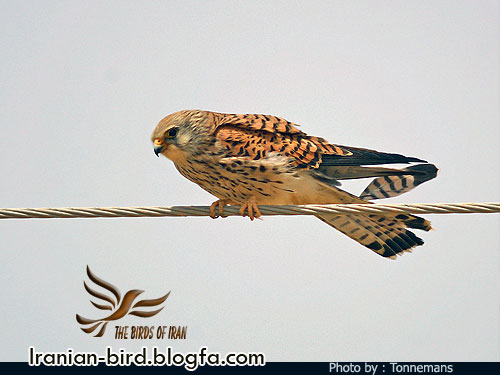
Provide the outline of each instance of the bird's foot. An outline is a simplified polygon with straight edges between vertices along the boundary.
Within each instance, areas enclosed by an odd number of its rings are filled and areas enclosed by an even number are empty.
[[[257,203],[256,198],[252,196],[247,202],[242,205],[240,209],[240,213],[242,216],[246,216],[246,210],[248,213],[248,217],[249,215],[250,220],[254,221],[254,218],[258,218],[262,215],[258,207]]]
[[[214,219],[218,218],[219,216],[224,218],[228,216],[223,216],[224,207],[227,205],[231,204],[235,204],[234,202],[228,199],[219,199],[211,204],[210,209],[210,216],[213,220]],[[218,216],[216,212],[216,207],[218,208],[219,214]]]

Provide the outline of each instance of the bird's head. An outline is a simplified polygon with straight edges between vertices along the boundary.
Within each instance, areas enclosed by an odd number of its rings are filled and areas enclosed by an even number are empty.
[[[209,125],[210,120],[208,112],[196,110],[185,110],[173,113],[160,120],[152,135],[152,139],[154,146],[154,151],[156,155],[162,154],[176,163],[183,163],[189,155],[193,155],[197,152],[202,152],[210,138],[209,134],[211,129]]]

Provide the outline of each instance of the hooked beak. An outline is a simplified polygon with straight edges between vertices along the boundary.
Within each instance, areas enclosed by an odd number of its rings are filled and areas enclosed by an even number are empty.
[[[154,152],[157,157],[159,157],[159,154],[164,150],[166,146],[162,140],[157,138],[157,139],[154,140]]]

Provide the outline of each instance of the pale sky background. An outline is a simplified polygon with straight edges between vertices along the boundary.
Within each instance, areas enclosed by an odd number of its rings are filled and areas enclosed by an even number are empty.
[[[302,130],[337,143],[405,154],[432,161],[441,169],[438,177],[407,194],[387,202],[475,202],[500,200],[499,2],[495,1],[431,1],[142,1],[0,1],[0,121],[0,207],[117,206],[210,204],[214,198],[181,176],[167,159],[154,156],[150,135],[157,122],[171,111],[196,108],[223,112],[273,114],[302,125]],[[183,218],[0,220],[1,263],[0,282],[2,292],[0,361],[26,361],[30,344],[40,351],[96,351],[103,354],[106,345],[136,350],[142,345],[171,345],[178,351],[192,351],[206,345],[210,351],[263,351],[269,361],[499,361],[500,215],[425,215],[437,230],[419,234],[427,244],[393,262],[377,255],[312,217],[266,217],[262,222],[245,219]],[[124,317],[117,325],[188,325],[187,341],[114,341],[112,322],[103,338],[93,338],[80,330],[75,313],[94,319],[104,315],[89,304],[83,285],[87,263],[96,274],[122,290],[145,289],[144,297],[154,298],[172,290],[164,311],[153,318]],[[358,195],[368,181],[351,186]]]

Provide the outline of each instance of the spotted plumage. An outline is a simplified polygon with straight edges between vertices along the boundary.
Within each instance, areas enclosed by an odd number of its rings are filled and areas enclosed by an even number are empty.
[[[368,199],[399,195],[434,177],[438,169],[420,159],[366,149],[331,144],[322,138],[310,136],[298,129],[298,125],[276,116],[247,114],[240,115],[194,110],[175,112],[161,120],[152,134],[156,155],[160,153],[172,160],[181,174],[218,198],[211,208],[212,217],[216,217],[216,207],[221,215],[225,204],[240,205],[242,215],[248,214],[252,219],[261,215],[257,205],[266,204],[295,204],[370,203]],[[320,219],[375,252],[385,257],[393,257],[424,242],[406,228],[430,230],[430,222],[412,215],[318,215]],[[341,179],[375,178],[359,198],[338,188]],[[404,163],[422,163],[401,170],[373,165]]]

